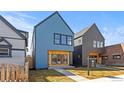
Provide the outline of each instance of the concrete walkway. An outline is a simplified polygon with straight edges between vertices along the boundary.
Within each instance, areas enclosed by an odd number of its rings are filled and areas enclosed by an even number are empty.
[[[89,80],[94,82],[95,81],[100,81],[104,82],[104,81],[108,82],[111,81],[109,82],[114,81],[121,81],[122,82],[123,81],[124,83],[124,75],[121,75],[117,76],[110,76],[97,79]]]
[[[59,72],[72,79],[78,82],[86,81],[89,80],[81,76],[77,75],[74,74],[70,72],[63,69],[53,69]]]

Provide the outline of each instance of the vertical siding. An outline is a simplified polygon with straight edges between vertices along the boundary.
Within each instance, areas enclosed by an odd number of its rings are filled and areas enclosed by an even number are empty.
[[[86,32],[83,36],[82,43],[83,41],[82,50],[82,64],[85,65],[87,64],[87,61],[88,53],[94,49],[93,46],[93,40],[100,41],[100,42],[103,41],[104,43],[104,39],[97,28],[95,27],[97,26],[93,26],[89,29],[90,30]]]
[[[37,25],[36,32],[36,67],[37,69],[42,68],[47,68],[48,66],[48,50],[60,50],[69,51],[73,51],[73,46],[61,45],[54,45],[54,33],[64,34],[67,35],[71,35],[73,38],[73,34],[70,30],[61,19],[58,15],[59,14],[56,14],[54,15],[50,18],[48,19],[43,23],[38,26]]]

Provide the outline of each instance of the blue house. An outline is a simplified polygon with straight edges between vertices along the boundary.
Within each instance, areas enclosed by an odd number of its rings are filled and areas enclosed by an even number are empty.
[[[51,66],[67,66],[72,65],[72,53],[74,49],[73,46],[73,42],[74,34],[72,30],[71,29],[60,15],[58,12],[54,12],[54,13],[36,25],[34,28],[32,40],[32,56],[34,64],[35,67],[33,68],[38,69],[47,68]]]

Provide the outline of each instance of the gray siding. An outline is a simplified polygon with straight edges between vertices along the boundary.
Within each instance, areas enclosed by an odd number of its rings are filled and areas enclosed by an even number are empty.
[[[96,48],[93,47],[93,43],[94,39],[96,41],[104,42],[104,38],[103,37],[96,26],[97,25],[94,25],[92,26],[91,27],[83,36],[82,41],[83,42],[82,49],[82,64],[85,65],[86,65],[87,61],[88,53]]]

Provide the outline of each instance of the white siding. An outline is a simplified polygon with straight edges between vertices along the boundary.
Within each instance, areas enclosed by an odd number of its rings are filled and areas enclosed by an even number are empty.
[[[10,37],[17,38],[21,38],[18,34],[14,32],[11,28],[2,21],[0,19],[0,36],[5,37]]]
[[[25,51],[19,51],[13,50],[12,53],[12,57],[8,58],[10,57],[6,58],[0,58],[0,64],[4,64],[2,63],[6,64],[8,63],[9,64],[18,64],[23,66],[25,62]]]
[[[12,44],[12,48],[21,49],[25,49],[25,40],[14,39],[10,39],[6,38],[7,41],[11,44]]]
[[[82,45],[82,37],[75,39],[74,42],[74,46],[77,46]]]
[[[3,42],[0,42],[1,45],[8,45],[5,41],[1,41]]]

